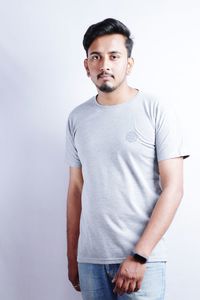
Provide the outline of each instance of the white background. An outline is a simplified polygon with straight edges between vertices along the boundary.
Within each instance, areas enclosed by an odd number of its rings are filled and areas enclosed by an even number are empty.
[[[33,0],[8,0],[0,3],[0,186],[0,300],[71,300],[80,299],[80,294],[74,291],[67,279],[66,243],[65,230],[65,207],[68,178],[68,169],[66,164],[65,141],[65,127],[68,114],[76,106],[91,97],[96,91],[93,85],[87,77],[83,67],[84,51],[82,45],[82,37],[89,25],[108,17],[118,18],[130,28],[135,38],[135,44],[133,54],[135,65],[133,72],[129,79],[131,85],[145,91],[164,96],[169,105],[175,106],[181,119],[191,157],[185,161],[185,194],[173,224],[167,234],[168,249],[167,286],[166,300],[179,300],[198,299],[200,291],[199,280],[199,260],[200,246],[198,230],[200,225],[199,216],[199,159],[198,152],[200,148],[199,133],[199,107],[200,95],[199,88],[200,52],[200,7],[197,1],[162,1],[128,0],[120,1],[108,0],[95,1]]]

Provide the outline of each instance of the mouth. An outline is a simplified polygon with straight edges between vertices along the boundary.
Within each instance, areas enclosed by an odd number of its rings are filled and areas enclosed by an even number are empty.
[[[114,78],[114,76],[110,74],[106,73],[102,73],[98,75],[97,78],[98,79],[109,80],[110,78]]]

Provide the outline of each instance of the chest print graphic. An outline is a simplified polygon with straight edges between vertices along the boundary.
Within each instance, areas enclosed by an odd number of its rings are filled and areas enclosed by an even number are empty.
[[[137,134],[132,130],[133,131],[129,131],[126,135],[126,140],[131,143],[136,142],[138,138]]]

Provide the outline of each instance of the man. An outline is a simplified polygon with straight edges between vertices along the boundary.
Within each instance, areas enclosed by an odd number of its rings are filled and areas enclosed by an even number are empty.
[[[183,195],[183,158],[187,157],[182,148],[182,138],[174,114],[154,97],[127,85],[127,75],[131,72],[133,65],[131,54],[133,44],[129,30],[124,24],[117,20],[109,18],[89,27],[84,36],[83,44],[86,51],[86,57],[84,64],[88,75],[97,88],[98,94],[75,108],[68,117],[67,136],[68,157],[70,169],[70,176],[67,201],[67,223],[68,261],[69,279],[77,291],[81,291],[84,300],[109,300],[113,299],[156,300],[164,300],[166,255],[163,236],[171,223]]]

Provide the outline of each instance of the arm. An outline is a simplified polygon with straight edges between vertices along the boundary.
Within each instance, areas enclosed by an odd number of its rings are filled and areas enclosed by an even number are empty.
[[[156,245],[165,233],[169,227],[173,219],[177,209],[183,196],[183,157],[160,161],[159,164],[159,168],[162,190],[163,190],[155,206],[153,211],[149,222],[136,246],[135,251],[145,256],[149,256],[152,250]]]
[[[148,257],[153,249],[165,233],[169,227],[173,219],[180,202],[183,195],[183,158],[181,157],[165,160],[159,162],[159,168],[161,184],[162,188],[162,192],[154,208],[150,219],[142,235],[137,243],[135,247],[135,251],[141,255]],[[125,291],[129,292],[136,291],[140,288],[143,278],[145,270],[145,266],[138,263],[134,261],[132,257],[128,257],[122,264],[119,272],[114,280],[116,282],[115,291],[120,294]],[[129,274],[124,270],[126,269],[130,270]],[[123,284],[124,277],[126,277],[125,283]]]
[[[70,167],[70,174],[68,191],[67,200],[67,246],[68,268],[68,276],[70,281],[78,292],[81,288],[77,286],[79,283],[78,272],[77,255],[77,251],[79,234],[79,230],[81,210],[81,196],[83,183],[83,179],[82,172],[81,168],[75,168]]]

